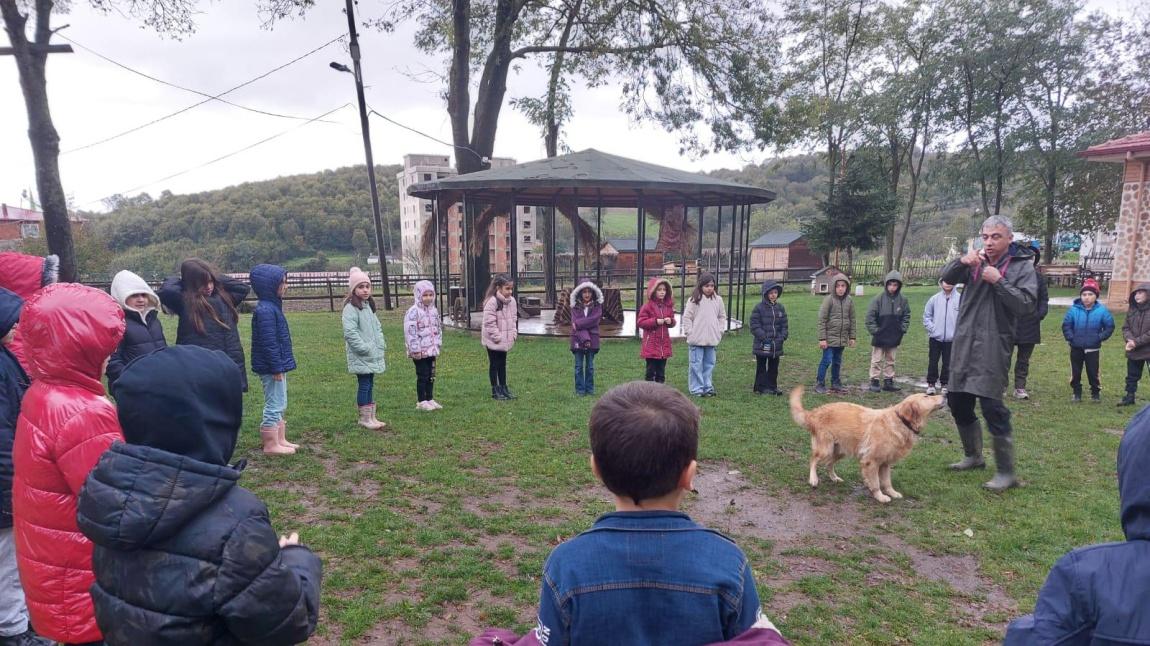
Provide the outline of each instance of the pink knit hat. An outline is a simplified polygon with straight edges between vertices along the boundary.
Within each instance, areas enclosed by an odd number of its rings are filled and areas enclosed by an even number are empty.
[[[351,267],[349,271],[349,291],[354,290],[356,286],[365,282],[370,283],[371,281],[368,274],[358,267]]]

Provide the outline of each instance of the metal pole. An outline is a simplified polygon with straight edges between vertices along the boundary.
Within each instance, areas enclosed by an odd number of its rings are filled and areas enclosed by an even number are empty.
[[[392,309],[386,254],[384,247],[382,220],[371,145],[369,125],[364,93],[360,60],[360,51],[355,24],[353,0],[346,0],[346,10],[350,40],[349,50],[353,64],[353,70],[356,88],[370,189],[375,229],[375,233],[383,290],[384,310]]]
[[[466,312],[466,327],[470,330],[472,302],[478,302],[481,297],[476,292],[475,286],[470,284],[474,279],[474,269],[472,265],[473,259],[469,249],[471,241],[470,203],[465,192],[463,193],[461,205],[461,225],[463,233],[463,238],[461,246],[461,283],[462,298]]]
[[[645,264],[645,220],[643,212],[642,192],[636,191],[637,195],[637,231],[638,235],[637,246],[639,253],[636,268],[636,281],[635,310],[636,324],[638,319],[639,311],[643,302],[643,271]],[[636,325],[635,335],[639,336],[640,332],[637,323]]]
[[[580,218],[580,211],[578,193],[578,187],[573,188],[574,202],[575,200],[573,218],[571,223],[573,238],[573,268],[572,277],[573,277],[572,290],[578,284],[579,278],[580,237],[577,225]]]
[[[598,196],[598,203],[596,213],[596,249],[595,253],[596,281],[599,286],[603,286],[601,274],[602,274],[602,259],[601,250],[602,246],[601,231],[602,209],[602,193],[600,189]]]
[[[716,275],[721,272],[721,244],[722,222],[722,205],[718,205],[717,208],[718,213],[716,246],[715,253],[715,266],[713,272]]]
[[[684,302],[685,298],[686,268],[687,257],[684,249],[686,241],[681,239],[680,247],[681,255],[681,273],[680,296],[680,302]],[[683,209],[683,219],[681,231],[685,232],[688,218],[688,208],[684,198]]]
[[[744,263],[743,293],[742,296],[742,306],[740,318],[745,327],[747,324],[746,314],[747,302],[748,302],[747,293],[749,289],[750,269],[749,231],[752,215],[751,204],[746,204],[746,219],[745,234],[743,243]]]
[[[735,254],[736,241],[740,238],[740,234],[739,227],[741,214],[737,205],[732,205],[732,225],[728,270],[728,296],[726,305],[727,315],[727,328],[728,332],[732,328],[733,298],[734,281],[737,272]]]
[[[441,227],[439,209],[438,194],[432,200],[434,224],[434,228],[435,243],[432,256],[433,268],[432,276],[434,281],[437,307],[442,305],[442,293],[444,289],[440,271],[440,247],[442,243]],[[439,312],[443,312],[442,307],[439,307]]]
[[[517,239],[517,216],[516,193],[513,191],[511,195],[508,224],[510,231],[509,238],[510,248],[509,271],[513,286],[513,297],[518,306],[519,283],[518,278],[518,269],[517,254],[518,250]],[[518,330],[518,316],[516,319],[516,326]]]

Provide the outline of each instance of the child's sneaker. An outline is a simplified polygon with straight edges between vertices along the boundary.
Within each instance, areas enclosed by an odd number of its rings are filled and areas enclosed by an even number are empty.
[[[437,410],[441,409],[444,407],[436,401],[434,400],[428,400],[427,404],[428,403],[432,409]]]
[[[936,393],[936,389],[934,385],[929,385],[926,390],[926,394],[929,395],[935,395]]]
[[[417,404],[416,408],[419,410],[426,411],[435,410],[430,404],[430,402],[426,401],[422,401]]]
[[[1028,400],[1029,396],[1028,392],[1022,388],[1016,388],[1014,391],[1014,398],[1021,400]]]
[[[815,389],[815,392],[819,394],[827,394],[827,389],[825,385],[823,384],[818,384]]]
[[[842,382],[832,382],[831,389],[832,393],[842,394],[847,393],[847,389]]]

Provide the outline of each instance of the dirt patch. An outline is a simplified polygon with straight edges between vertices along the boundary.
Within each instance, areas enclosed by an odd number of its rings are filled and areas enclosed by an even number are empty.
[[[417,638],[412,628],[401,619],[388,620],[376,626],[356,643],[378,646],[397,646],[422,642],[458,642],[462,639],[469,639],[479,634],[490,625],[484,608],[491,606],[508,606],[507,602],[494,597],[484,590],[475,590],[469,596],[468,602],[451,603],[441,606],[427,624],[419,629]],[[534,618],[534,608],[518,610],[517,623],[531,623]]]

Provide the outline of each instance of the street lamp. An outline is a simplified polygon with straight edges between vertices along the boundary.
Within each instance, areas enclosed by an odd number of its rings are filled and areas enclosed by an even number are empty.
[[[386,253],[384,247],[383,227],[374,167],[367,110],[365,101],[360,60],[360,53],[354,19],[353,0],[346,0],[346,11],[348,20],[350,39],[350,53],[353,65],[353,70],[341,63],[331,62],[329,66],[338,71],[352,73],[355,81],[361,122],[361,127],[372,203],[376,242],[381,273],[383,301],[385,310],[392,310]]]

